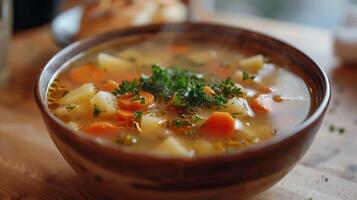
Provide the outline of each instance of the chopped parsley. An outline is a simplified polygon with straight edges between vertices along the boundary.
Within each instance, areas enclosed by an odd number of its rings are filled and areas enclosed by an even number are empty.
[[[139,111],[135,111],[134,113],[134,117],[136,120],[140,120],[143,114],[143,112]]]
[[[197,122],[203,120],[204,118],[197,114],[194,114],[192,118],[193,123],[194,122]]]
[[[243,81],[248,80],[252,80],[256,77],[252,75],[251,75],[248,73],[244,71],[243,72]]]
[[[71,110],[77,108],[78,106],[74,104],[68,104],[67,106],[66,104],[66,109],[69,110]]]
[[[102,111],[94,104],[93,115],[95,118],[99,116]]]
[[[205,80],[202,75],[184,69],[170,68],[163,68],[158,65],[152,65],[152,76],[142,76],[140,80],[140,85],[142,89],[154,95],[156,99],[171,103],[171,105],[179,109],[188,110],[203,107],[220,107],[227,103],[230,97],[243,95],[240,87],[236,86],[234,82],[229,78],[223,81],[216,83],[210,83]],[[210,87],[213,91],[210,93],[205,92],[205,88]]]
[[[140,95],[140,87],[139,82],[136,78],[132,81],[124,80],[119,86],[118,88],[112,91],[112,95],[113,94],[116,96],[118,96],[130,93],[133,97],[131,100],[133,101],[137,101],[139,100],[141,104],[145,104],[145,99],[144,97]]]
[[[186,120],[181,120],[177,119],[175,120],[174,120],[170,122],[169,121],[169,126],[175,126],[177,128],[188,126],[191,126],[192,124],[191,122]]]

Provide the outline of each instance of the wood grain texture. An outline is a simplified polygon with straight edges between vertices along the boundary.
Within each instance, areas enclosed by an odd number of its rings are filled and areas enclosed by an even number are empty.
[[[314,28],[255,18],[240,17],[224,15],[207,16],[204,20],[224,22],[246,27],[272,35],[293,44],[315,59],[329,74],[333,87],[333,92],[331,105],[322,127],[313,145],[299,165],[283,180],[267,191],[251,199],[253,200],[288,199],[305,200],[309,198],[325,200],[336,200],[341,199],[352,200],[357,199],[357,106],[354,102],[357,97],[357,68],[339,65],[337,60],[333,55],[332,43],[333,39],[331,32]],[[75,173],[64,160],[51,141],[41,120],[35,105],[32,94],[33,82],[37,73],[54,53],[58,50],[52,42],[47,27],[41,27],[32,30],[16,34],[12,44],[10,63],[12,75],[9,87],[1,89],[0,102],[0,200],[25,199],[58,200],[83,199],[93,199],[84,189],[85,184]],[[337,128],[344,128],[344,134],[329,130],[332,125]]]

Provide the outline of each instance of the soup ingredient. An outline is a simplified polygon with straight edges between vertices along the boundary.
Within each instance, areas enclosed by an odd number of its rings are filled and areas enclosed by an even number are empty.
[[[243,71],[242,77],[243,79],[243,81],[248,80],[252,80],[256,77],[252,75],[251,75],[247,72]]]
[[[205,122],[202,127],[202,130],[204,134],[210,137],[216,138],[225,137],[230,137],[233,135],[234,131],[235,123],[234,119],[230,113],[226,112],[214,112]]]
[[[157,147],[155,151],[162,155],[173,156],[184,157],[189,155],[189,153],[188,149],[179,142],[177,138],[176,140],[175,138],[171,136],[169,137],[168,137]]]
[[[149,115],[144,115],[141,117],[141,121],[140,126],[142,131],[141,135],[145,138],[150,139],[156,139],[162,137],[166,137],[170,131],[163,126],[164,120],[158,117]]]
[[[90,101],[91,106],[92,105],[102,112],[108,114],[113,114],[116,112],[117,108],[116,101],[116,97],[112,94],[108,92],[103,91],[99,91],[94,95]]]
[[[250,105],[251,107],[255,112],[264,113],[268,112],[270,108],[271,97],[267,95],[258,95],[258,96],[253,98],[250,102]]]
[[[106,91],[111,92],[119,87],[119,85],[116,81],[109,79],[111,80],[106,81],[104,85],[104,90]]]
[[[154,97],[151,93],[143,91],[141,92],[140,93],[140,97],[136,97],[130,94],[123,95],[119,97],[118,102],[119,107],[126,110],[143,110],[147,109],[150,105],[152,105],[154,101]]]
[[[102,81],[105,77],[105,71],[101,69],[100,69],[95,66],[91,64],[86,64],[72,69],[70,73],[70,77],[74,82],[79,83],[98,82]]]
[[[234,97],[230,99],[229,99],[225,106],[220,109],[220,111],[224,111],[238,115],[243,116],[252,116],[252,112],[253,113],[246,99]]]
[[[240,61],[240,65],[243,69],[248,71],[251,72],[256,72],[263,68],[264,62],[264,56],[259,54],[259,55],[252,56],[244,59]]]
[[[96,91],[95,87],[93,83],[86,83],[70,91],[66,94],[65,94],[61,100],[62,103],[65,104],[75,104],[75,103],[79,104],[83,104],[87,103],[92,96],[94,96]]]
[[[274,101],[279,103],[280,102],[284,101],[283,100],[283,97],[279,95],[274,95],[273,98]]]
[[[120,109],[118,109],[116,115],[116,119],[120,121],[124,121],[129,122],[133,121],[133,120],[135,117],[134,113],[131,111],[124,110]]]
[[[236,95],[239,96],[243,96],[242,90],[231,80],[229,78],[221,82],[209,84],[202,76],[193,72],[181,69],[173,68],[163,68],[157,65],[152,65],[152,75],[150,76],[142,77],[140,82],[142,88],[155,96],[155,98],[163,100],[167,102],[171,102],[174,107],[185,110],[198,108],[201,107],[218,107],[222,106],[228,102],[228,99]],[[203,89],[208,87],[213,89],[213,92],[208,93]]]
[[[120,129],[120,128],[113,123],[108,121],[95,121],[89,125],[85,130],[87,132],[93,134],[105,135],[106,134],[112,134]]]
[[[129,62],[123,59],[109,55],[110,54],[100,53],[98,55],[98,64],[101,70],[102,69],[111,72],[123,72],[130,71],[133,65]]]

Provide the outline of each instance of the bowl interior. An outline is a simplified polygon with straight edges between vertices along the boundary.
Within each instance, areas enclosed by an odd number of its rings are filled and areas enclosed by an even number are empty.
[[[43,111],[56,122],[63,126],[66,126],[52,114],[48,109],[46,105],[46,96],[48,88],[53,79],[74,59],[79,56],[83,56],[83,52],[92,51],[96,51],[108,45],[124,45],[141,41],[149,40],[155,37],[162,37],[165,41],[169,42],[188,39],[202,42],[213,41],[218,44],[228,46],[247,53],[260,53],[268,56],[272,62],[288,69],[302,78],[308,87],[311,95],[311,101],[310,112],[304,121],[297,126],[288,131],[268,140],[244,149],[242,152],[262,148],[267,145],[281,141],[297,132],[307,126],[319,117],[327,106],[330,93],[328,80],[324,72],[307,56],[298,50],[276,39],[257,33],[246,30],[224,26],[208,24],[200,24],[187,23],[183,24],[176,24],[154,25],[115,31],[80,41],[68,46],[51,59],[42,72],[37,87],[37,99],[40,106]],[[85,138],[90,140],[90,137]]]

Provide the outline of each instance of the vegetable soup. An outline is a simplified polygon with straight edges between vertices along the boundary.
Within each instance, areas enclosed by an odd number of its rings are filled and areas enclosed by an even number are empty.
[[[106,143],[128,151],[167,157],[191,157],[233,153],[243,148],[265,140],[292,128],[303,121],[309,113],[311,100],[309,91],[304,81],[288,69],[273,63],[273,59],[263,54],[251,54],[221,45],[193,40],[173,41],[169,44],[161,38],[124,45],[108,45],[82,54],[65,66],[52,83],[48,90],[47,103],[50,110],[60,119],[74,129]]]

